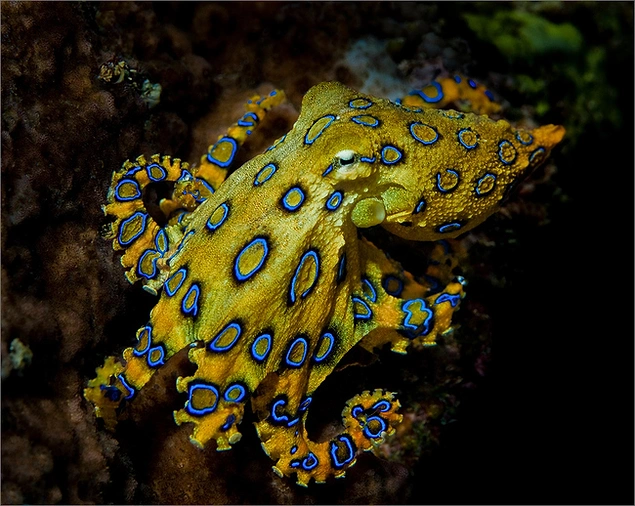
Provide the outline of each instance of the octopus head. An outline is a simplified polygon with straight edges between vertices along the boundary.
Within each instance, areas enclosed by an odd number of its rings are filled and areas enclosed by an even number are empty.
[[[351,213],[352,222],[360,228],[381,225],[396,235],[413,240],[435,240],[455,237],[481,223],[498,209],[513,187],[546,159],[552,148],[562,140],[565,132],[563,126],[549,125],[530,130],[516,129],[504,120],[494,121],[487,117],[450,110],[414,110],[386,100],[362,94],[335,82],[316,85],[306,94],[297,126],[304,137],[305,149],[318,149],[320,157],[325,158],[323,175],[355,198]]]

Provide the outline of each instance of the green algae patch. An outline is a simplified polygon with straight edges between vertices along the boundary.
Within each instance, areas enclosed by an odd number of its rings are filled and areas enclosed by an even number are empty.
[[[526,11],[516,10],[514,11],[499,11],[491,15],[472,14],[468,13],[463,16],[469,27],[479,38],[495,45],[499,51],[511,59],[529,59],[551,53],[577,53],[583,44],[583,37],[576,27],[569,23],[555,24],[538,15]]]

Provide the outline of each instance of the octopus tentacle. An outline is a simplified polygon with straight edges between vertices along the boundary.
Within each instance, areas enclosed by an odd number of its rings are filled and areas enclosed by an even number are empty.
[[[183,235],[188,215],[213,194],[224,181],[238,149],[258,125],[271,108],[281,103],[286,98],[282,91],[275,90],[265,97],[255,96],[245,105],[246,113],[219,138],[202,158],[199,166],[191,168],[180,160],[154,154],[149,161],[142,155],[133,162],[127,160],[119,171],[114,172],[107,196],[107,205],[103,206],[104,213],[115,218],[107,237],[113,239],[113,249],[125,251],[120,263],[127,269],[126,278],[132,283],[141,280],[146,290],[156,294],[157,290],[165,281],[169,268],[166,262],[174,252]],[[170,197],[160,200],[159,207],[168,225],[162,226],[150,215],[143,200],[143,192],[151,183],[174,183],[174,188]]]
[[[127,160],[119,171],[113,173],[112,181],[107,196],[107,205],[102,207],[105,214],[116,218],[111,224],[107,238],[112,238],[113,249],[125,251],[120,262],[126,270],[126,278],[132,283],[142,280],[145,289],[153,293],[162,284],[169,269],[165,262],[161,262],[182,238],[182,216],[175,217],[165,226],[161,226],[150,214],[143,199],[144,190],[153,183],[176,182],[191,178],[188,164],[166,156],[155,154],[148,161],[144,156],[140,156],[133,162]],[[179,206],[189,211],[194,209],[197,205],[191,195],[189,199],[182,198]]]
[[[245,113],[238,121],[228,128],[227,132],[219,137],[215,143],[209,146],[206,154],[201,157],[199,164],[194,171],[195,176],[216,188],[224,181],[227,176],[228,170],[234,160],[237,150],[255,130],[261,123],[268,111],[284,102],[286,98],[283,90],[273,90],[270,94],[263,97],[256,95],[250,98],[245,105]]]
[[[446,285],[442,291],[430,293],[431,285],[422,285],[413,280],[409,281],[401,291],[392,291],[386,276],[394,276],[400,267],[398,263],[386,257],[384,253],[369,242],[360,242],[360,250],[363,261],[361,284],[357,291],[353,293],[354,311],[356,322],[355,331],[360,337],[359,345],[370,351],[389,343],[395,353],[406,353],[407,348],[413,344],[422,345],[435,345],[436,337],[450,330],[452,316],[464,295],[464,279],[457,277]],[[437,255],[444,254],[437,251]]]
[[[500,104],[496,102],[493,93],[484,86],[471,79],[456,75],[453,77],[434,80],[430,84],[419,90],[414,90],[400,101],[403,106],[411,108],[428,109],[444,109],[455,104],[461,111],[488,115],[498,113],[501,109]],[[455,111],[451,111],[455,114],[460,114]]]
[[[311,396],[307,396],[292,415],[283,395],[276,396],[270,404],[268,414],[256,426],[264,451],[276,462],[272,469],[280,476],[296,474],[298,485],[307,486],[311,479],[319,483],[325,482],[328,477],[344,478],[346,471],[356,463],[356,458],[361,452],[371,450],[383,442],[386,436],[393,434],[402,417],[397,411],[400,405],[393,393],[377,390],[372,392],[366,391],[353,397],[347,402],[342,412],[343,430],[327,441],[317,442],[310,439],[305,427]]]
[[[160,328],[154,328],[151,320],[148,324],[137,330],[137,346],[124,349],[122,356],[124,361],[118,361],[113,357],[107,357],[103,366],[96,369],[97,376],[88,382],[88,386],[84,391],[85,398],[94,404],[96,416],[104,419],[106,427],[111,430],[117,425],[118,413],[125,403],[132,400],[137,393],[168,360],[185,345],[178,337],[178,332],[171,336]]]

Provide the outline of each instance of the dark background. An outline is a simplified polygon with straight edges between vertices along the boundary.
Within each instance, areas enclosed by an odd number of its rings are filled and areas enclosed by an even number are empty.
[[[317,503],[402,503],[633,504],[633,4],[608,2],[543,4],[387,3],[6,3],[2,2],[2,503],[154,502]],[[296,109],[309,86],[333,78],[359,88],[364,80],[338,60],[351,43],[367,35],[393,42],[391,56],[411,83],[445,70],[479,78],[507,100],[511,118],[564,124],[569,134],[551,158],[558,171],[526,199],[548,217],[538,221],[531,212],[511,213],[512,219],[497,217],[479,233],[498,243],[483,260],[467,294],[486,308],[491,324],[491,356],[487,373],[463,399],[455,422],[443,426],[439,444],[409,465],[363,457],[343,481],[303,490],[275,478],[254,434],[247,434],[231,453],[191,453],[185,431],[172,425],[170,411],[182,401],[154,386],[161,403],[146,401],[113,436],[99,427],[80,392],[104,357],[127,347],[152,306],[152,297],[125,282],[116,256],[98,233],[105,221],[100,210],[111,173],[127,158],[161,151],[194,162],[207,144],[235,119],[244,99],[261,84],[284,88]],[[571,23],[583,39],[578,46],[570,41],[545,52],[528,46],[508,50],[467,23],[466,13],[494,20],[498,12],[530,12],[554,24]],[[100,64],[121,59],[163,88],[159,105],[150,111],[133,85],[108,85],[97,80]],[[21,369],[12,365],[7,351],[15,338],[33,350],[33,363]],[[163,386],[171,388],[178,366],[167,372]],[[543,86],[534,89],[519,76],[529,76]],[[183,462],[187,472],[174,472],[169,463]],[[241,154],[246,159],[259,149],[254,145]],[[514,244],[503,242],[512,227]],[[509,30],[522,40],[521,26]]]

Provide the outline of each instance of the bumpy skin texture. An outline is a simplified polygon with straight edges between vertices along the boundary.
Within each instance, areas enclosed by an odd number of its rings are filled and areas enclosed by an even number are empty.
[[[291,131],[264,152],[224,179],[236,151],[269,109],[284,100],[282,91],[249,101],[246,114],[209,151],[196,169],[166,157],[138,158],[114,174],[105,212],[116,218],[112,226],[113,247],[125,250],[122,260],[130,282],[141,280],[148,291],[161,294],[147,325],[138,330],[138,346],[124,350],[122,364],[110,356],[84,393],[108,426],[114,427],[123,400],[132,400],[159,367],[180,350],[190,346],[189,359],[198,367],[193,376],[177,379],[177,390],[188,394],[186,405],[174,414],[176,423],[193,423],[192,443],[201,447],[214,440],[219,451],[228,449],[241,438],[238,429],[246,402],[251,401],[264,451],[275,461],[274,471],[281,476],[295,474],[300,485],[342,476],[360,452],[379,445],[401,420],[395,395],[378,389],[351,398],[342,411],[344,431],[325,442],[310,441],[304,426],[314,391],[356,344],[370,351],[388,343],[395,352],[404,353],[410,345],[433,345],[437,336],[449,330],[452,316],[464,294],[461,278],[439,290],[419,283],[396,262],[359,235],[357,229],[380,225],[400,237],[416,240],[450,239],[477,225],[494,213],[512,185],[545,159],[564,134],[563,127],[550,125],[530,131],[517,131],[506,122],[456,111],[429,109],[443,103],[434,93],[452,92],[460,82],[447,80],[399,104],[362,94],[334,82],[318,84],[306,94],[298,120]],[[159,204],[168,222],[162,228],[149,216],[142,200],[143,188],[154,181],[175,181],[173,195]],[[475,110],[492,111],[487,99]]]

